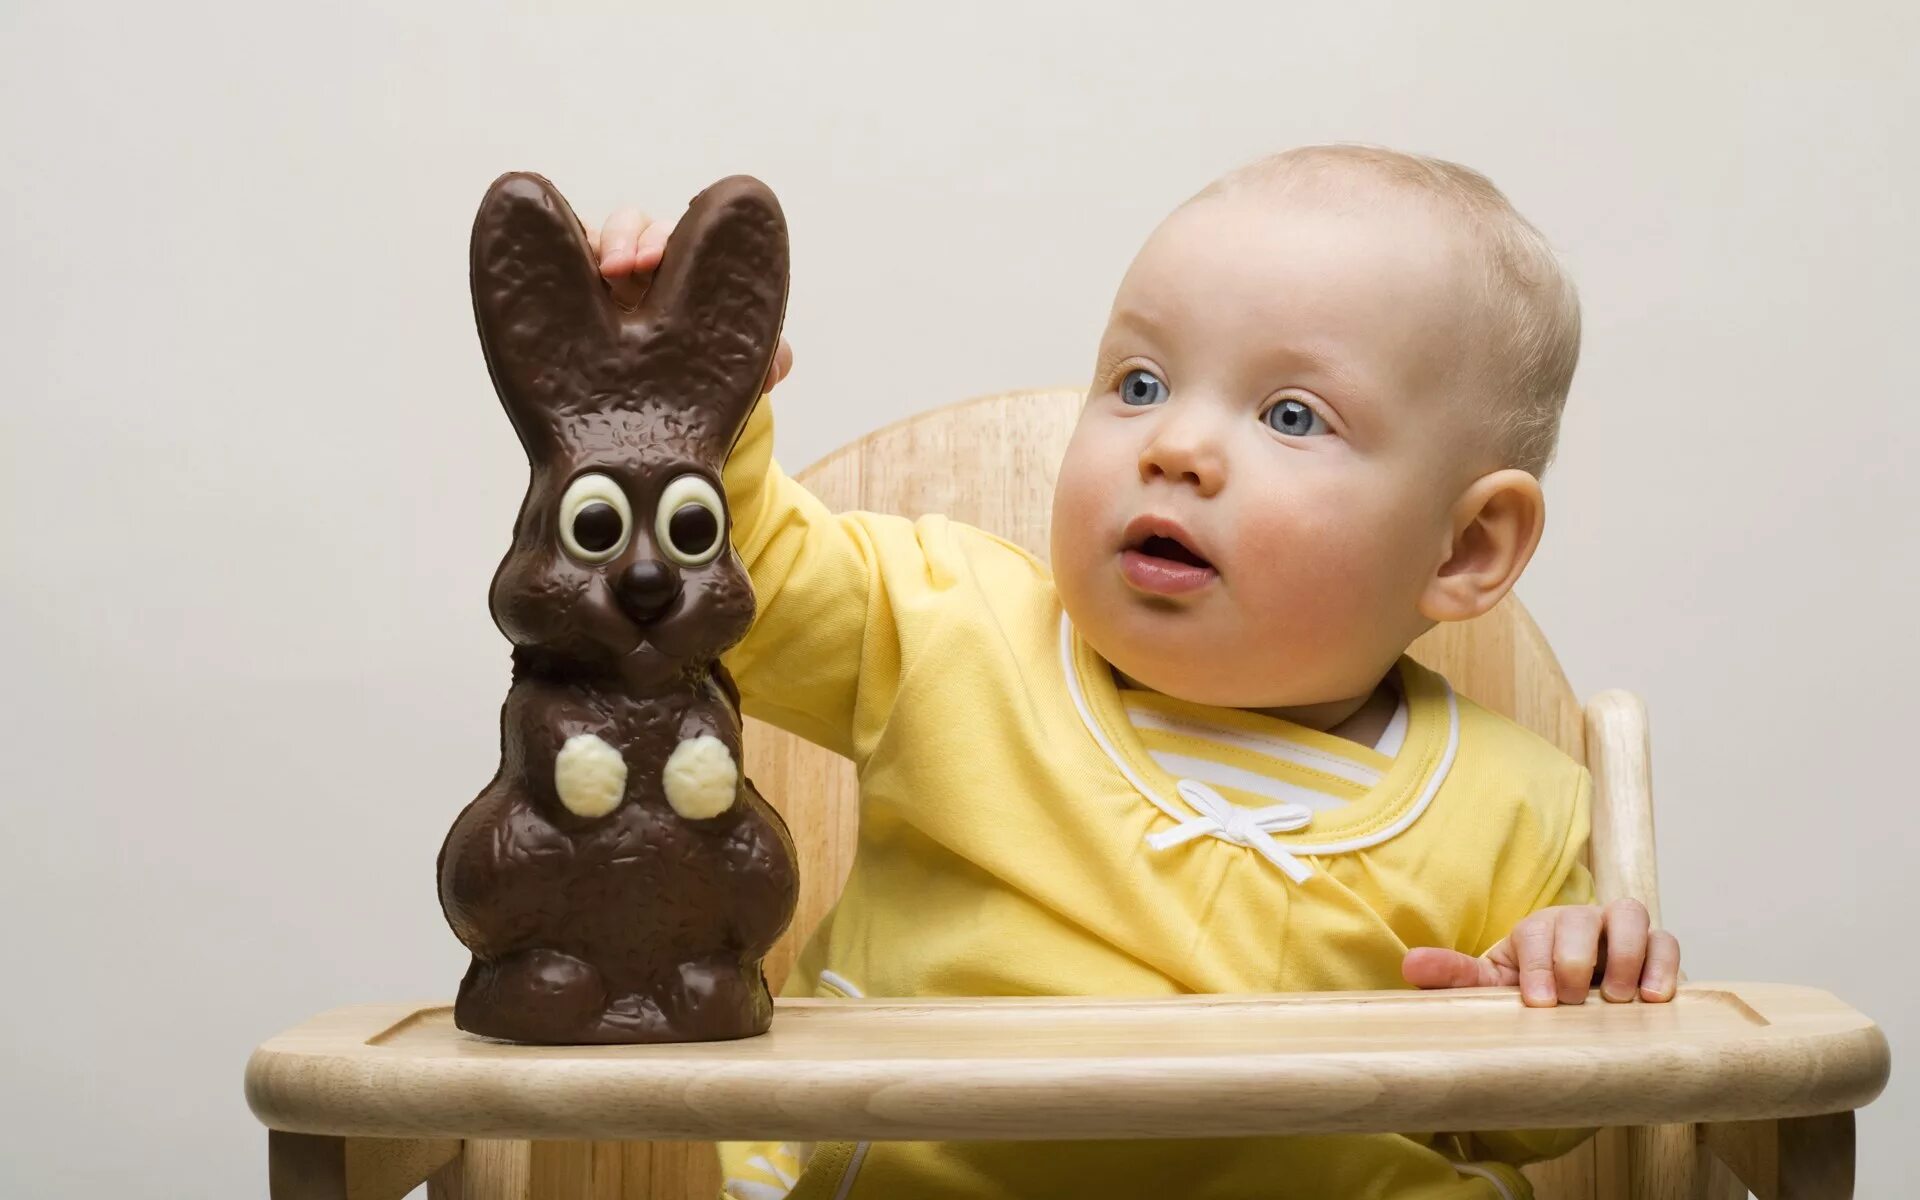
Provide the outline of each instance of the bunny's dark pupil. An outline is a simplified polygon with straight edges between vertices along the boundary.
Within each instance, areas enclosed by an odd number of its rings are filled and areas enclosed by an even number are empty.
[[[685,554],[698,555],[710,549],[719,535],[718,520],[714,513],[703,505],[690,503],[682,506],[674,513],[669,522],[669,535],[676,548]]]
[[[607,502],[597,501],[584,506],[574,517],[573,530],[575,540],[585,550],[596,553],[608,550],[618,543],[623,532],[623,521],[618,511]]]

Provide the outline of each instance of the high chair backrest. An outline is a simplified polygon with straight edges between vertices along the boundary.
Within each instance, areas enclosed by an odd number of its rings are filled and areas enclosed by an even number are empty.
[[[1077,390],[1053,389],[987,396],[925,413],[861,438],[796,475],[834,511],[858,510],[912,516],[936,512],[1000,535],[1045,557],[1055,473],[1084,396]],[[1512,595],[1472,622],[1440,626],[1416,643],[1412,653],[1477,702],[1534,730],[1595,770],[1596,788],[1595,834],[1590,859],[1602,899],[1633,894],[1658,912],[1652,869],[1651,811],[1644,802],[1644,742],[1635,733],[1638,704],[1623,693],[1606,693],[1584,712],[1541,632]],[[754,722],[747,738],[747,773],[787,818],[800,853],[802,892],[793,925],[765,965],[777,992],[804,943],[837,898],[852,862],[856,835],[857,787],[851,763],[779,730]],[[1623,812],[1616,801],[1623,793],[1629,797]]]

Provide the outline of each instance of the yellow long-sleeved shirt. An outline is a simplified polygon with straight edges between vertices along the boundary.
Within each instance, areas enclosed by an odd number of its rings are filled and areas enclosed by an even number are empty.
[[[860,848],[842,897],[802,953],[785,994],[867,996],[1230,993],[1399,988],[1406,949],[1441,945],[1480,955],[1534,909],[1592,899],[1582,853],[1588,833],[1590,780],[1584,769],[1537,736],[1455,695],[1442,679],[1406,658],[1396,668],[1408,711],[1404,740],[1376,783],[1351,802],[1267,838],[1205,834],[1155,849],[1148,840],[1195,819],[1206,790],[1171,776],[1140,743],[1110,669],[1074,632],[1044,564],[1011,543],[946,519],[832,513],[773,463],[771,413],[760,404],[724,472],[736,547],[749,569],[760,606],[752,633],[725,658],[749,713],[851,758],[861,777]],[[1583,1135],[1553,1131],[1130,1142],[826,1144],[802,1160],[795,1147],[728,1143],[721,1150],[729,1194],[743,1200],[864,1200],[869,1197],[1386,1197],[1439,1200],[1529,1195],[1513,1162],[1560,1153]]]

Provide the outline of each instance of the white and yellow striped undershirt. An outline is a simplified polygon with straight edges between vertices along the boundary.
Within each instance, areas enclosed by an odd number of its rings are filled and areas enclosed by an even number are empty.
[[[1195,705],[1155,692],[1122,686],[1119,696],[1142,746],[1167,774],[1207,783],[1236,805],[1254,810],[1278,803],[1293,803],[1318,811],[1340,808],[1363,797],[1381,781],[1404,739],[1408,716],[1405,698],[1400,698],[1393,716],[1374,748],[1253,711]]]

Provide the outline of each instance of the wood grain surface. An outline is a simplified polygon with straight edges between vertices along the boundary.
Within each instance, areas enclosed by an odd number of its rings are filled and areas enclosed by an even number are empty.
[[[248,1102],[270,1128],[307,1133],[420,1138],[643,1139],[1098,1138],[1645,1124],[1810,1115],[1854,1108],[1877,1096],[1887,1076],[1887,1043],[1876,1026],[1823,991],[1777,984],[1689,984],[1674,1003],[1525,1009],[1509,988],[1437,993],[1340,993],[1317,996],[781,1002],[770,1034],[737,1042],[641,1047],[532,1048],[486,1041],[456,1030],[442,1005],[370,1005],[337,1010],[268,1041],[247,1068]]]

